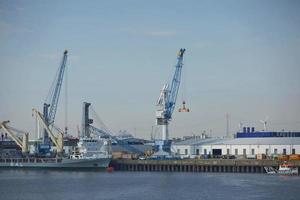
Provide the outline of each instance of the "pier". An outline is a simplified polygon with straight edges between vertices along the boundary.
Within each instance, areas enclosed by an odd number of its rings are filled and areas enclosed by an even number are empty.
[[[139,171],[162,172],[200,172],[198,173],[207,172],[234,173],[265,173],[264,167],[272,167],[277,168],[283,161],[273,160],[254,160],[246,159],[242,160],[238,159],[229,160],[221,159],[195,159],[173,160],[139,160],[121,159],[117,159],[112,161],[111,166],[117,171]],[[293,164],[300,169],[300,161],[288,161]]]

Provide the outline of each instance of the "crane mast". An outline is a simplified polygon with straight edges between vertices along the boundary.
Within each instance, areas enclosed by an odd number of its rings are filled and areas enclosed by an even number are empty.
[[[91,103],[85,102],[83,103],[82,126],[81,137],[85,137],[89,138],[93,134],[100,136],[103,138],[108,138],[113,139],[114,137],[113,135],[106,130],[104,130],[97,128],[92,125],[94,121],[93,119],[90,119],[89,114],[89,108],[91,105]]]
[[[180,49],[177,55],[177,63],[175,67],[175,70],[171,84],[170,88],[169,84],[165,84],[162,89],[159,97],[157,103],[158,108],[156,112],[156,124],[162,126],[162,137],[161,144],[160,146],[164,145],[169,139],[168,130],[168,124],[172,117],[172,114],[174,110],[178,93],[181,79],[181,74],[183,63],[183,57],[185,50],[186,49]]]
[[[43,107],[43,117],[46,125],[49,127],[54,124],[56,112],[57,111],[58,103],[59,98],[63,80],[65,68],[66,68],[67,56],[68,52],[69,51],[65,50],[63,56],[61,64],[58,70],[57,74],[53,83],[54,88],[51,88],[50,91],[49,95]],[[43,144],[46,145],[50,145],[49,135],[47,130],[45,129],[44,130]]]

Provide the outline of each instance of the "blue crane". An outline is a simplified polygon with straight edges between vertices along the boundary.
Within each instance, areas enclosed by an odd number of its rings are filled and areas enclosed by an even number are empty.
[[[173,110],[174,112],[177,97],[179,89],[181,78],[181,74],[183,63],[183,57],[185,50],[186,49],[180,49],[177,56],[177,63],[175,67],[175,72],[172,80],[171,87],[169,87],[169,84],[165,84],[162,89],[159,98],[157,102],[157,106],[159,106],[159,107],[156,112],[156,121],[157,125],[162,125],[162,141],[167,141],[168,139],[168,126],[170,119],[171,121]]]
[[[61,64],[58,70],[51,88],[44,104],[43,109],[43,115],[45,122],[46,123],[48,127],[52,125],[53,126],[54,125],[55,117],[58,105],[58,102],[62,85],[64,75],[65,67],[66,69],[67,55],[68,51],[66,50],[65,49],[63,56]],[[48,133],[44,130],[43,146],[44,145],[49,146],[50,144]]]

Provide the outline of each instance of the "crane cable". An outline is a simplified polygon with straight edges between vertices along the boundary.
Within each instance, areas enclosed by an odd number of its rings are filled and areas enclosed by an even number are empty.
[[[181,112],[190,112],[190,109],[185,107],[185,105],[187,97],[186,78],[187,80],[187,70],[186,66],[185,66],[181,73],[182,73],[181,76],[181,83],[182,81],[181,88],[181,96],[182,100],[181,98],[182,107],[180,107],[178,111]]]
[[[68,128],[68,68],[66,65],[65,70],[65,82],[64,80],[65,86],[65,107],[64,105],[65,109],[65,131],[64,129],[65,133],[66,134],[67,134]]]
[[[99,125],[101,129],[110,134],[111,135],[115,135],[105,124],[103,121],[96,112],[93,107],[94,106],[91,106],[92,116],[93,114],[96,119],[97,126],[98,125]]]

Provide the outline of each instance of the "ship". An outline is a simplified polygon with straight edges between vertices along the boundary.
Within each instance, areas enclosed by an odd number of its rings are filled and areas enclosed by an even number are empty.
[[[297,167],[296,167],[292,164],[284,162],[283,164],[279,165],[279,166],[278,170],[273,168],[274,167],[264,167],[267,174],[271,174],[288,175],[297,175],[299,174],[298,169]]]
[[[4,157],[0,158],[0,168],[50,168],[69,169],[84,168],[88,169],[92,168],[97,169],[106,169],[109,165],[112,158],[111,153],[111,146],[110,141],[102,138],[82,137],[79,141],[73,152],[69,156],[45,157],[33,157],[29,156],[25,157],[14,157],[10,158],[8,157]]]

